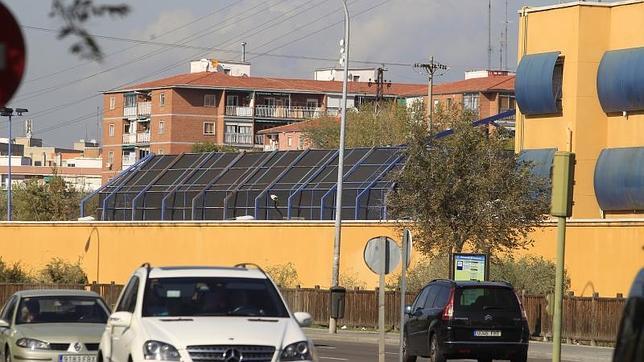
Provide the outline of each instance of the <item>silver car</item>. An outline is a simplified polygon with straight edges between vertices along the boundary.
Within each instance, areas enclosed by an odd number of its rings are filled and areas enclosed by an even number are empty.
[[[99,343],[109,315],[109,309],[97,293],[80,290],[29,290],[15,293],[8,301],[0,313],[0,362],[38,361],[57,362],[95,362]]]

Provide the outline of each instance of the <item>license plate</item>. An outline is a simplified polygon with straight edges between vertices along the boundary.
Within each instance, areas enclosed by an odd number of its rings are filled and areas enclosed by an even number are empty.
[[[60,355],[58,361],[61,362],[96,362],[96,355],[84,354],[71,354],[69,355]]]
[[[495,330],[475,330],[474,332],[474,336],[479,337],[500,337],[501,335],[501,331]]]

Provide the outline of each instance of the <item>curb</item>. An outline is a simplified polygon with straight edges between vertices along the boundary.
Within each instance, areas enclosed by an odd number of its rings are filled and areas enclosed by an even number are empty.
[[[352,331],[338,330],[336,334],[329,334],[327,330],[316,328],[303,328],[304,333],[309,337],[315,341],[317,340],[324,341],[337,341],[363,343],[378,343],[379,339],[379,335],[377,332],[365,331]],[[399,333],[385,333],[385,344],[390,345],[399,345]]]

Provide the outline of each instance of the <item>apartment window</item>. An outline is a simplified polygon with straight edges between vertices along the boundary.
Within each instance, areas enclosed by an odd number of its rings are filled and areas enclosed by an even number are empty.
[[[114,96],[110,96],[109,101],[109,108],[110,110],[114,110],[116,107],[115,101],[115,97]]]
[[[159,120],[158,134],[164,134],[165,132],[165,122],[161,120],[160,122]]]
[[[511,95],[500,95],[499,98],[499,111],[502,112],[512,109],[516,109],[515,102],[515,97]]]
[[[162,91],[159,95],[159,102],[160,106],[164,106],[165,104],[165,93],[163,92]]]
[[[300,134],[298,148],[300,150],[304,149],[304,137],[301,135]]]
[[[559,56],[555,65],[553,72],[553,93],[555,98],[556,104],[558,111],[562,112],[562,96],[563,74],[564,58]]]
[[[113,151],[109,151],[108,153],[107,162],[109,164],[113,164],[114,160],[114,153]]]
[[[447,98],[446,103],[447,101],[447,108],[450,109],[452,105],[452,98]]]
[[[109,124],[108,133],[109,136],[112,137],[114,136],[114,131],[115,127],[114,124]]]
[[[127,108],[128,107],[135,107],[136,105],[136,95],[132,94],[128,94],[130,95],[125,95],[125,102],[124,100],[125,105],[123,105]]]
[[[289,136],[287,138],[287,146],[290,147],[292,146],[292,138],[293,137]]]
[[[216,107],[216,99],[214,94],[208,94],[204,95],[204,107]]]
[[[306,104],[307,108],[317,108],[318,106],[318,100],[316,99],[307,99]]]
[[[438,111],[440,107],[440,101],[438,100],[434,100],[434,112],[438,112]]]
[[[229,106],[237,106],[238,104],[238,96],[236,95],[230,95],[226,97],[226,105]]]
[[[353,80],[354,82],[358,82],[360,78],[360,77],[359,75],[355,75],[354,77],[353,75]]]
[[[465,110],[473,111],[474,112],[478,112],[479,110],[479,94],[477,93],[465,93],[463,96],[463,106]]]
[[[203,134],[206,135],[215,135],[215,122],[204,122],[203,125]]]

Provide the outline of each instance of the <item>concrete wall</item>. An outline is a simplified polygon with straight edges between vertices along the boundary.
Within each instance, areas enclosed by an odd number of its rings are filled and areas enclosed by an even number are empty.
[[[81,223],[76,222],[44,223],[0,223],[0,255],[5,262],[19,261],[29,268],[37,269],[54,257],[60,257],[72,261],[81,259],[90,281],[123,283],[135,267],[148,261],[155,265],[230,265],[241,262],[253,262],[265,266],[291,262],[296,265],[302,285],[308,287],[316,285],[328,287],[330,283],[334,228],[332,222],[235,222]],[[571,222],[568,229],[566,255],[566,266],[572,279],[572,288],[576,295],[591,295],[594,291],[606,296],[614,296],[617,292],[626,294],[637,270],[644,265],[644,220],[614,221],[583,221]],[[368,270],[363,261],[363,249],[366,241],[372,237],[386,235],[399,240],[393,223],[367,222],[346,222],[343,228],[341,272],[345,275],[365,282],[368,288],[377,287],[377,277]],[[530,236],[536,241],[534,247],[518,254],[537,254],[552,260],[555,256],[556,232],[555,223],[550,223]]]

